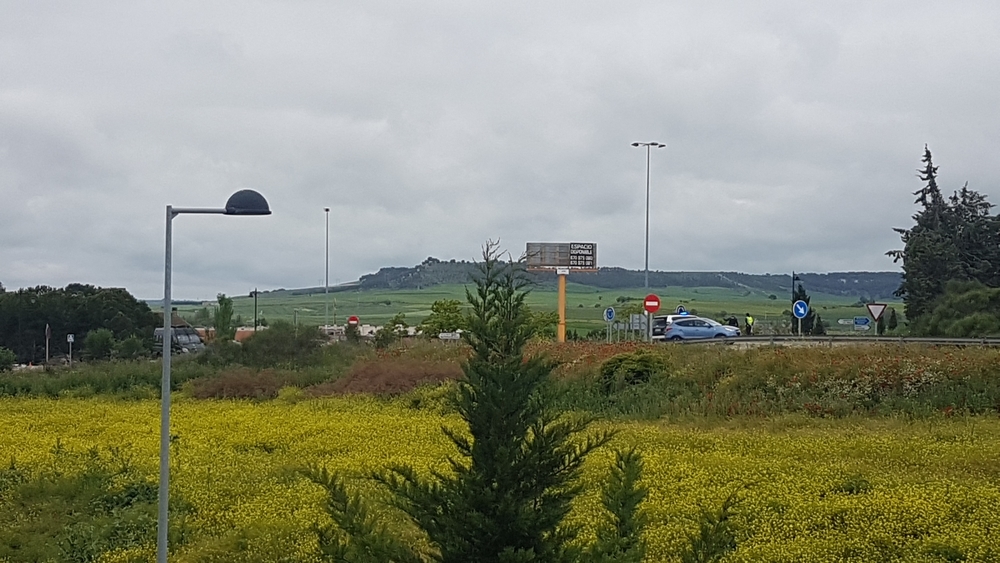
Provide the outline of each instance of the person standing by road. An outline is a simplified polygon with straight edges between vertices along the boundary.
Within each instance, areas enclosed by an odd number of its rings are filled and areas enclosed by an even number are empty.
[[[746,313],[744,322],[745,324],[745,330],[746,336],[753,336],[754,318],[748,313]]]

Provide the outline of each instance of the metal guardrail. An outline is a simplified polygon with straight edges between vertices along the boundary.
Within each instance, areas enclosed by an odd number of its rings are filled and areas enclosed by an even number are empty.
[[[684,344],[721,344],[754,343],[774,345],[785,343],[834,344],[868,343],[885,344],[919,344],[937,346],[1000,346],[1000,338],[945,338],[923,337],[849,336],[806,336],[784,335],[765,335],[744,337],[672,341]]]

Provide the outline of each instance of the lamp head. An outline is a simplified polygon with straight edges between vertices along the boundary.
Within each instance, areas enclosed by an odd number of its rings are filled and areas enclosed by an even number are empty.
[[[271,214],[267,201],[261,194],[253,190],[248,189],[244,189],[233,194],[226,203],[225,210],[225,215],[267,215]]]

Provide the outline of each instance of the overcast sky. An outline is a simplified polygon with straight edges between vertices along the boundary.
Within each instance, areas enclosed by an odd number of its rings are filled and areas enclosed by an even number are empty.
[[[527,241],[597,241],[599,265],[643,268],[646,152],[629,144],[655,140],[669,145],[651,154],[650,269],[758,272],[896,270],[884,252],[901,245],[891,226],[909,227],[923,146],[929,144],[948,193],[966,183],[1000,204],[997,157],[1000,140],[1000,4],[993,2],[681,2],[255,1],[72,2],[0,0],[0,282],[9,288],[79,282],[126,288],[143,299],[162,296],[165,207],[221,207],[232,192],[247,187],[264,193],[275,213],[263,218],[184,215],[174,220],[174,296],[211,299],[216,293],[323,285],[325,206],[330,207],[330,281],[346,282],[384,266],[413,266],[428,257],[474,259],[490,237],[518,255]]]

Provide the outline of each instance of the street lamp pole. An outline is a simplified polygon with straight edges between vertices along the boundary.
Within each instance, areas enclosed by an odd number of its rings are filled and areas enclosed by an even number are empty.
[[[327,334],[327,328],[329,325],[329,214],[330,210],[329,206],[324,208],[326,219],[326,237],[325,241],[326,247],[325,278],[325,283],[324,287],[325,291],[325,306],[324,329],[324,333]]]
[[[157,545],[157,563],[167,563],[167,545],[169,486],[169,461],[171,385],[172,311],[171,286],[172,280],[172,219],[181,214],[267,215],[271,213],[264,197],[254,190],[240,190],[232,195],[227,202],[225,208],[175,208],[169,205],[166,209],[165,254],[163,313],[164,319],[162,349],[161,404],[159,470]]]
[[[650,148],[662,148],[667,145],[656,142],[634,142],[631,146],[636,147],[644,146],[647,150],[646,169],[646,201],[645,224],[645,288],[649,288],[649,213],[650,191]]]
[[[253,318],[254,322],[253,331],[256,332],[258,323],[258,310],[257,297],[259,292],[256,287],[250,294],[254,299],[254,307]]]

